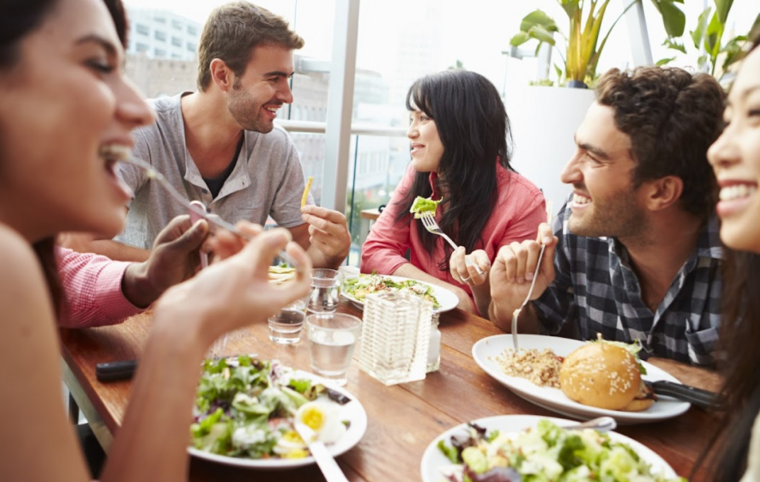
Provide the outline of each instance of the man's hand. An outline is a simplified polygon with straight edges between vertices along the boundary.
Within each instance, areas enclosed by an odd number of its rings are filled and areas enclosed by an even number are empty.
[[[308,252],[313,261],[314,267],[337,267],[348,255],[350,250],[351,238],[345,217],[342,213],[322,207],[307,205],[301,208],[303,220],[309,225],[308,229],[310,248]],[[316,248],[318,253],[313,252]]]
[[[193,276],[199,268],[199,249],[207,235],[209,229],[206,220],[201,220],[192,225],[188,215],[181,215],[174,218],[156,237],[153,248],[147,261],[130,265],[125,272],[122,282],[122,290],[126,298],[134,305],[140,307],[146,307],[155,301],[168,288]]]
[[[525,241],[521,243],[514,242],[500,249],[493,264],[490,274],[492,305],[491,314],[497,317],[491,320],[499,326],[506,326],[510,323],[513,311],[521,305],[527,296],[534,277],[538,276],[530,300],[538,299],[554,279],[554,253],[558,239],[553,235],[550,224],[542,223],[539,227],[536,241]],[[540,267],[536,266],[542,244],[546,246]]]

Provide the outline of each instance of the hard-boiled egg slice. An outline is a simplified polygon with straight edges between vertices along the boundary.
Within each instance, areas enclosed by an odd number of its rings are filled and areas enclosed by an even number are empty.
[[[316,439],[328,444],[337,442],[346,432],[346,427],[339,418],[339,406],[335,403],[317,400],[305,404],[300,407],[296,414],[296,419],[316,432]]]

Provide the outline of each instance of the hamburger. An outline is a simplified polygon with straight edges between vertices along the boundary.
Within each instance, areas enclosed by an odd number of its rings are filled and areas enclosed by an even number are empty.
[[[609,410],[638,411],[646,410],[655,400],[654,395],[642,380],[640,367],[635,357],[626,349],[618,345],[601,340],[596,343],[590,343],[579,348],[566,357],[561,367],[559,376],[561,389],[569,398],[581,404]]]

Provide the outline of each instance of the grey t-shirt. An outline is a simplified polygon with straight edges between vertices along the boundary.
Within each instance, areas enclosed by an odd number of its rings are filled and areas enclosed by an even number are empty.
[[[204,203],[209,211],[232,223],[245,220],[264,225],[269,215],[280,227],[293,227],[302,224],[300,201],[305,185],[303,173],[295,147],[287,132],[277,126],[267,134],[244,130],[244,142],[235,167],[216,198],[213,198],[197,167],[186,148],[184,125],[180,104],[183,93],[172,97],[151,100],[157,115],[156,124],[136,130],[134,155],[148,162],[168,179],[176,189],[190,200],[198,200]],[[120,163],[119,174],[135,193],[130,205],[125,228],[115,239],[129,245],[149,249],[158,233],[174,216],[188,213],[165,189],[134,166]],[[311,196],[308,203],[313,204]]]

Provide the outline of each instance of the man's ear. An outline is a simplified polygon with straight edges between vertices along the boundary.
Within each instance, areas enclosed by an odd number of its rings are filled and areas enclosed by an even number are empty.
[[[645,192],[647,208],[652,211],[658,211],[666,209],[674,205],[680,199],[683,192],[683,181],[680,177],[674,176],[667,176],[662,178],[645,182],[643,187]]]
[[[212,81],[221,91],[226,92],[232,90],[235,79],[235,74],[227,65],[223,60],[216,58],[210,62],[210,72]]]

